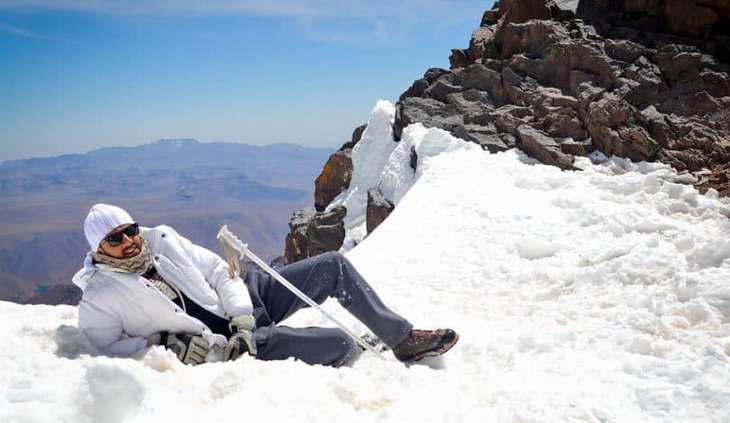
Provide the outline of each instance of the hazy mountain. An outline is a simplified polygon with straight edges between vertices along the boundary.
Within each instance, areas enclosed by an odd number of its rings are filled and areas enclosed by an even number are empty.
[[[259,146],[231,143],[203,143],[193,140],[161,140],[154,143],[136,147],[105,148],[84,154],[65,155],[49,158],[7,161],[0,166],[0,299],[22,302],[37,294],[62,291],[51,289],[56,285],[69,282],[88,249],[82,230],[83,220],[90,206],[98,201],[117,204],[127,209],[144,227],[167,223],[195,242],[219,252],[215,235],[221,224],[226,223],[264,259],[271,260],[283,254],[287,223],[292,212],[310,202],[313,182],[332,149],[307,148],[291,144]]]

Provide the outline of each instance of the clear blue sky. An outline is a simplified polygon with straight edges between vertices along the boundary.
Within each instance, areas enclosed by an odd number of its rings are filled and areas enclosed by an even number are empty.
[[[84,152],[102,147],[146,144],[161,138],[194,138],[204,141],[228,141],[261,144],[292,141],[301,145],[335,147],[348,140],[353,129],[366,121],[377,99],[394,100],[430,67],[447,67],[451,48],[465,48],[484,11],[490,9],[494,1],[456,0],[308,0],[298,1],[194,0],[0,0],[0,160]]]

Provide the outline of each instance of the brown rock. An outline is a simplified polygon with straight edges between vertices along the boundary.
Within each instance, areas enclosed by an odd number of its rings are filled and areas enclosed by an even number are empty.
[[[577,111],[571,108],[566,107],[558,108],[552,108],[541,122],[540,129],[553,138],[571,138],[575,140],[586,140],[590,135],[587,130],[583,127]]]
[[[655,106],[649,106],[638,113],[638,118],[644,127],[648,128],[650,136],[657,141],[662,148],[669,148],[672,140],[676,139],[676,132],[670,123],[663,114],[658,111]]]
[[[351,181],[353,168],[350,149],[334,152],[325,164],[322,171],[315,181],[314,203],[317,211],[323,211],[332,200],[349,187]]]
[[[596,150],[590,138],[585,140],[575,140],[571,138],[567,138],[569,139],[560,140],[559,143],[562,152],[569,155],[578,156],[586,156],[592,152]]]
[[[683,0],[666,0],[665,13],[668,26],[671,31],[679,34],[693,37],[708,36],[711,32],[715,24],[719,21],[720,15],[714,10],[708,7],[697,4],[693,1]]]
[[[424,90],[423,96],[427,98],[431,98],[443,103],[447,103],[447,96],[450,94],[457,93],[461,91],[462,87],[453,84],[452,81],[446,80],[446,78],[441,78]]]
[[[637,60],[643,55],[647,54],[647,49],[640,44],[627,40],[617,40],[607,39],[604,44],[607,55],[612,58],[626,62],[631,63]]]
[[[521,23],[533,19],[539,19],[546,20],[551,19],[552,15],[549,8],[544,0],[500,0],[499,5],[500,15],[504,17],[508,22],[515,23]]]
[[[368,190],[367,195],[366,220],[366,228],[368,236],[371,233],[388,217],[395,207],[392,202],[386,199],[378,187],[374,187]]]
[[[494,54],[494,42],[495,28],[487,27],[482,26],[474,31],[471,38],[468,49],[462,50],[452,50],[452,54],[449,58],[451,70],[468,66],[484,56],[485,52],[489,55]]]
[[[313,205],[305,208],[295,213],[289,223],[290,231],[285,240],[285,263],[291,263],[329,251],[336,251],[340,249],[344,241],[345,233],[343,220],[347,210],[343,207],[335,207],[331,211],[323,213],[317,212]]]
[[[464,124],[490,125],[490,114],[494,109],[490,103],[490,97],[487,92],[475,90],[468,90],[449,95],[447,98],[448,103],[454,106],[463,117]]]
[[[625,101],[612,98],[604,98],[589,105],[586,121],[588,129],[593,139],[595,146],[606,155],[617,155],[639,161],[646,160],[650,161],[654,160],[661,147],[637,121],[635,117],[635,109]]]
[[[673,45],[668,45],[659,50],[656,56],[659,67],[664,77],[671,82],[687,82],[700,77],[700,69],[702,66],[702,56],[698,49],[688,49]]]
[[[399,101],[396,105],[396,113],[394,125],[394,137],[399,140],[405,127],[413,123],[419,122],[428,127],[436,127],[441,128],[450,132],[464,123],[463,118],[454,105],[446,104],[437,100],[429,98],[410,97]]]
[[[522,23],[509,23],[496,35],[495,39],[501,51],[501,59],[507,59],[518,53],[529,56],[534,55],[544,50],[551,44],[564,40],[569,39],[568,31],[562,25],[548,21],[529,21]]]
[[[462,87],[465,96],[469,95],[468,92],[473,90],[489,93],[490,98],[469,99],[472,101],[481,101],[485,104],[493,103],[497,107],[508,103],[509,99],[504,89],[500,73],[481,64],[473,64],[464,69],[459,69],[453,73],[453,79],[454,83]]]
[[[508,150],[515,147],[514,138],[511,142],[507,142],[497,134],[497,128],[493,125],[485,126],[473,124],[466,124],[455,129],[452,133],[454,136],[464,140],[473,142],[479,145],[484,149],[489,151],[491,153],[495,153]]]
[[[522,149],[530,156],[537,159],[543,163],[550,164],[565,170],[577,170],[573,165],[574,158],[562,152],[561,148],[556,141],[538,130],[527,125],[522,125],[517,128]]]
[[[730,197],[730,164],[721,165],[715,165],[710,171],[706,173],[698,184],[700,192],[705,193],[711,188],[717,190],[721,196]]]

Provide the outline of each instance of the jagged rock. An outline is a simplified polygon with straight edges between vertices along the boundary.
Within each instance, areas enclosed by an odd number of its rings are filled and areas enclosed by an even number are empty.
[[[563,153],[559,145],[554,139],[531,127],[523,124],[517,128],[522,149],[531,156],[539,160],[544,163],[556,166],[564,170],[575,170],[573,164],[574,158],[567,154]]]
[[[407,97],[421,97],[427,88],[441,76],[449,74],[449,70],[438,68],[430,68],[425,72],[424,77],[415,81],[400,97],[400,101]]]
[[[541,130],[551,137],[558,139],[570,138],[576,140],[585,140],[590,137],[590,133],[584,128],[578,112],[574,109],[569,107],[552,107],[547,113],[540,123],[539,128]]]
[[[463,121],[467,124],[489,125],[489,112],[493,111],[493,107],[485,106],[485,102],[489,100],[489,95],[486,91],[471,90],[450,94],[447,101],[454,105],[457,110],[463,117]]]
[[[555,25],[549,21],[530,21],[521,23],[508,22],[496,37],[496,41],[501,53],[501,60],[507,59],[517,54],[521,54],[529,57],[538,54],[552,44],[569,39],[569,33],[567,29],[559,25]]]
[[[617,99],[604,98],[589,105],[586,121],[586,125],[592,135],[594,143],[598,149],[608,155],[616,155],[638,161],[645,160],[653,161],[661,147],[647,132],[644,128],[637,124],[637,120],[634,115],[635,109],[627,102]]]
[[[728,20],[729,1],[587,0],[503,0],[483,15],[480,28],[474,31],[469,47],[452,65],[451,72],[431,72],[422,90],[406,92],[396,108],[408,118],[396,121],[398,133],[406,124],[417,122],[442,128],[463,139],[477,143],[494,152],[513,146],[514,141],[530,155],[546,161],[556,160],[545,151],[559,151],[565,154],[587,154],[595,149],[637,160],[664,160],[681,170],[699,171],[723,162],[730,152],[728,145],[728,130],[712,117],[728,106],[730,92],[724,40],[730,42]],[[554,140],[546,144],[526,135],[531,132],[523,124]],[[680,30],[673,24],[679,12],[687,14],[688,27]]]
[[[452,49],[452,53],[449,59],[452,68],[466,67],[485,55],[485,54],[492,55],[496,53],[493,49],[495,32],[494,28],[482,26],[473,31],[469,46],[467,50],[458,49]],[[487,12],[482,22],[492,22],[487,17]]]
[[[465,68],[461,69],[457,69],[453,71],[453,81],[462,87],[464,97],[471,101],[477,101],[484,105],[489,105],[490,101],[497,107],[508,103],[509,99],[505,91],[500,74],[500,73],[481,64],[472,64]],[[488,98],[482,97],[482,93],[486,93],[490,96]],[[447,98],[447,100],[453,102],[454,97],[453,94],[451,99]]]
[[[366,222],[366,227],[367,235],[371,233],[388,217],[395,207],[382,193],[378,187],[373,187],[368,190],[367,195]]]
[[[520,23],[535,19],[549,20],[552,16],[548,4],[543,0],[500,0],[499,3],[500,16],[505,16],[511,23]]]
[[[484,149],[492,153],[502,152],[515,147],[515,143],[507,141],[507,142],[497,134],[496,127],[492,124],[485,126],[470,124],[466,124],[455,129],[452,134],[457,137],[478,144]]]
[[[607,55],[612,58],[618,60],[629,63],[633,63],[643,55],[647,54],[647,48],[637,43],[627,40],[617,40],[607,39],[604,43],[605,50]]]
[[[560,148],[563,153],[574,156],[586,156],[597,149],[595,147],[593,144],[592,139],[589,138],[584,140],[575,140],[572,138],[566,138],[559,141]]]
[[[702,65],[702,56],[699,50],[695,48],[685,48],[675,45],[669,45],[661,48],[656,55],[657,62],[664,78],[670,82],[670,85],[680,82],[688,82],[700,78],[700,69]]]
[[[516,138],[517,128],[525,122],[524,120],[519,117],[519,112],[528,110],[526,108],[512,105],[508,105],[502,107],[493,113],[491,114],[495,126],[498,130],[498,135],[509,134]]]
[[[291,263],[329,251],[336,251],[340,249],[344,241],[345,233],[343,220],[347,210],[343,207],[334,207],[330,212],[317,212],[312,204],[295,213],[289,223],[290,231],[286,238],[285,255],[285,263]]]
[[[409,97],[397,102],[394,129],[394,135],[397,141],[402,135],[402,130],[411,123],[419,122],[428,127],[437,127],[449,131],[449,132],[464,124],[463,118],[454,105],[444,103],[431,98]]]
[[[424,97],[431,98],[443,103],[447,103],[447,96],[450,94],[457,93],[461,91],[462,87],[454,85],[452,81],[448,81],[444,78],[437,81],[424,90]]]
[[[671,31],[676,33],[693,37],[708,36],[717,22],[719,21],[720,15],[711,8],[698,4],[693,1],[681,0],[667,0],[665,7],[665,14],[668,26]]]
[[[669,148],[670,141],[676,138],[676,132],[673,127],[665,118],[664,114],[657,111],[656,107],[652,105],[647,107],[639,112],[637,116],[643,126],[648,128],[650,136],[659,143],[662,148]]]

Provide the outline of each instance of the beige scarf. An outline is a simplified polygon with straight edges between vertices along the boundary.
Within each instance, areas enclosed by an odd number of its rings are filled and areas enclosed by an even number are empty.
[[[92,253],[92,256],[95,262],[101,263],[136,274],[143,274],[149,270],[153,265],[152,256],[146,239],[140,235],[140,253],[133,257],[129,258],[116,258],[97,252]]]

